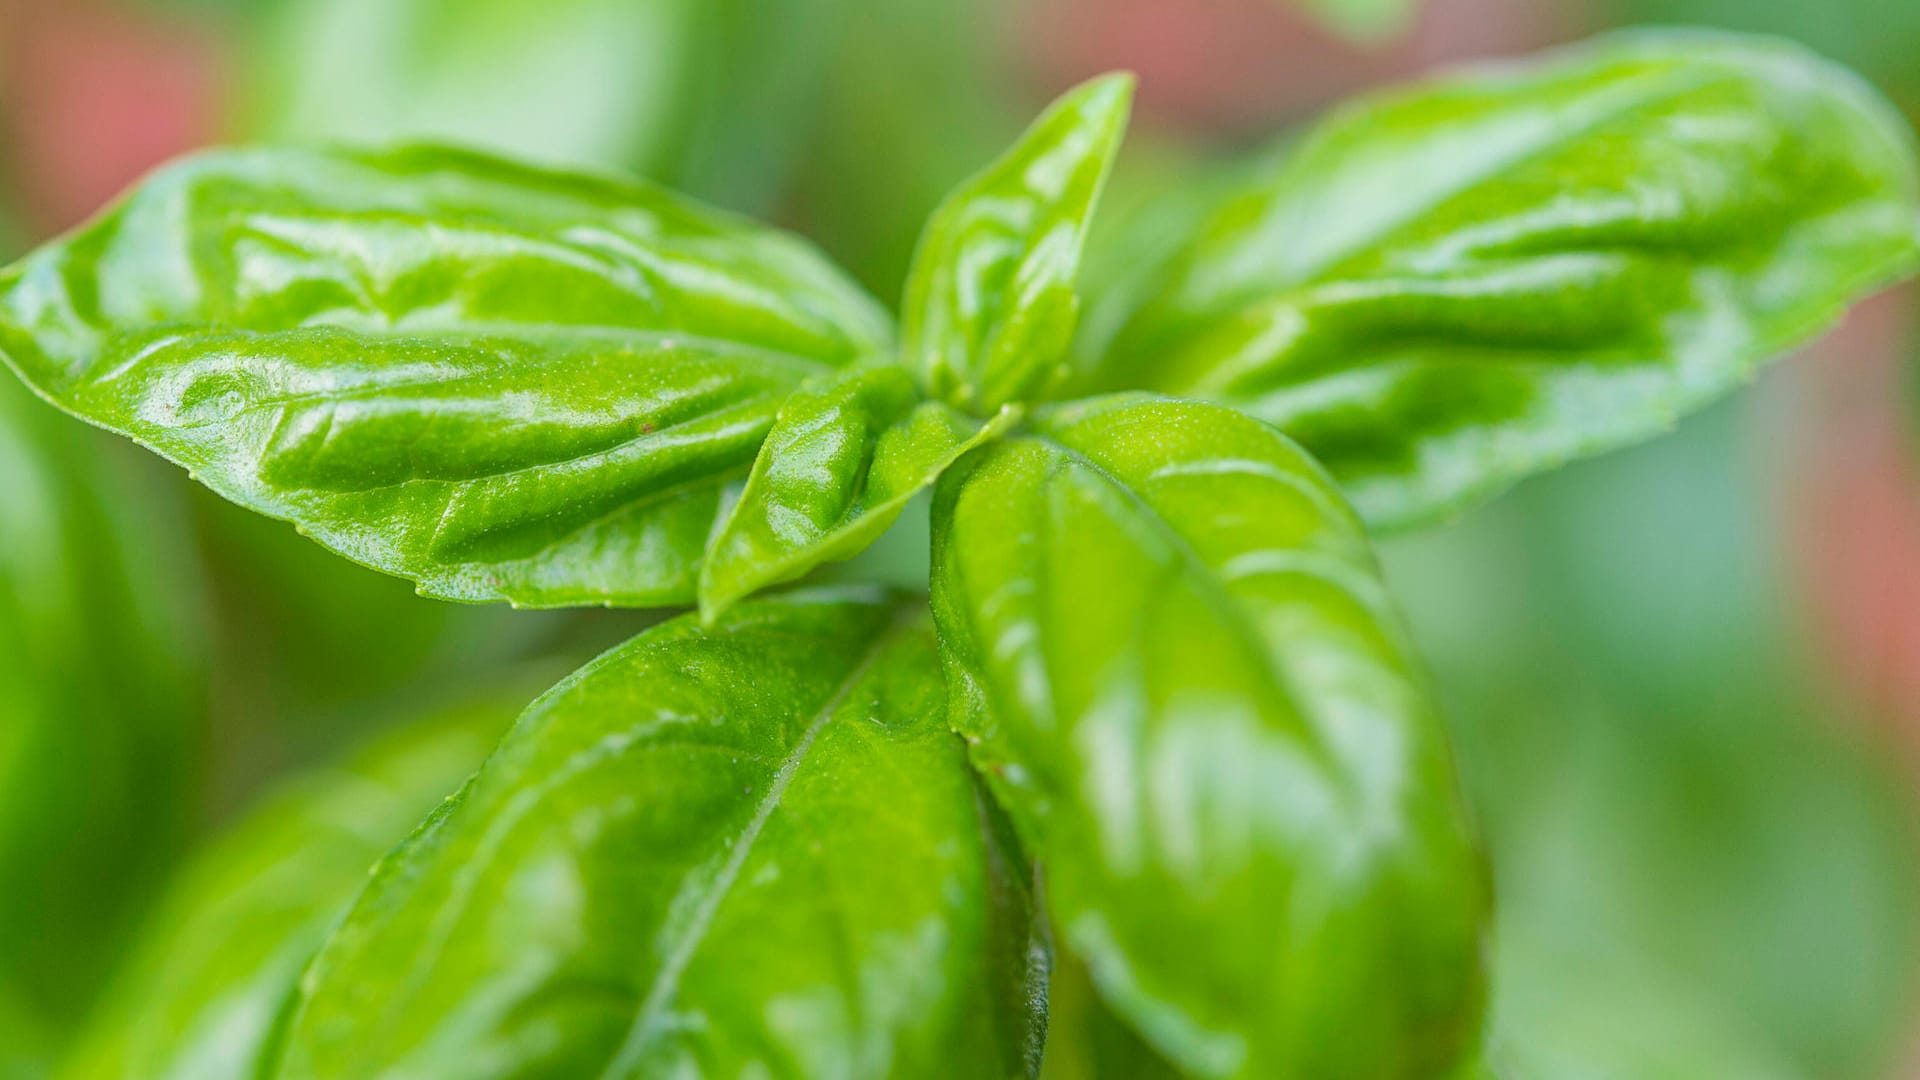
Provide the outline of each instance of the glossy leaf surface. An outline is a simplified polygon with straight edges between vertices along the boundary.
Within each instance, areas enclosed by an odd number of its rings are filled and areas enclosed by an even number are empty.
[[[913,497],[928,488],[948,466],[973,447],[1004,430],[1015,418],[1009,410],[985,425],[941,403],[921,400],[912,376],[902,368],[882,367],[861,372],[819,389],[790,396],[763,446],[743,493],[710,548],[701,579],[701,606],[709,617],[761,587],[798,578],[823,562],[844,560],[858,554],[888,528]]]
[[[744,477],[785,396],[804,381],[887,348],[885,316],[802,243],[635,183],[533,170],[459,152],[407,148],[384,154],[253,151],[200,155],[159,174],[108,215],[0,275],[0,351],[38,390],[74,413],[152,446],[237,503],[295,523],[326,546],[359,562],[414,579],[424,594],[459,600],[505,599],[527,606],[676,603],[693,600],[701,550],[716,520],[722,488]]]
[[[579,672],[532,706],[473,782],[388,859],[312,970],[310,998],[292,1030],[286,1077],[1026,1076],[1033,1044],[1025,870],[1009,861],[959,742],[946,727],[938,654],[919,606],[865,593],[813,593],[738,606],[710,630],[688,617],[649,631]]]
[[[922,235],[903,300],[904,354],[936,397],[985,415],[1008,403],[1029,399],[1064,377],[1063,360],[1077,324],[1080,304],[1075,284],[1087,229],[1125,131],[1134,84],[1129,76],[1104,76],[1068,94],[1045,113],[1003,157],[961,185],[935,210]]]
[[[1465,823],[1444,734],[1390,607],[1360,524],[1313,461],[1273,429],[1220,406],[1123,397],[1066,406],[1035,418],[1030,435],[993,444],[944,477],[936,493],[934,595],[959,726],[1046,875],[1049,914],[1062,949],[1083,959],[1103,997],[1162,1053],[1195,1077],[1437,1077],[1472,1052],[1482,995],[1481,935],[1489,897],[1481,863]]]
[[[1100,315],[1089,353],[1104,358],[1100,383],[1230,401],[1283,428],[1331,469],[1371,524],[1397,525],[1460,506],[1567,459],[1647,437],[1751,375],[1754,367],[1832,323],[1851,301],[1908,273],[1915,263],[1916,179],[1911,137],[1895,114],[1851,75],[1785,43],[1700,32],[1617,36],[1525,64],[1478,70],[1347,107],[1226,198],[1190,244]]]
[[[475,770],[512,719],[512,696],[502,695],[501,703],[468,706],[382,739],[342,765],[314,771],[283,787],[191,863],[175,883],[68,1066],[62,1080],[251,1080],[272,1075],[281,1027],[296,1005],[301,974],[366,881],[369,869]]]

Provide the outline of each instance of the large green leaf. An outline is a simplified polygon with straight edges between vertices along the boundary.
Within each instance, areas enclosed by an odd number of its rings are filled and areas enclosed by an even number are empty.
[[[1310,458],[1271,428],[1219,406],[1118,397],[1043,412],[1027,434],[974,453],[936,490],[934,596],[959,726],[1046,875],[1049,911],[1063,948],[1083,959],[1104,998],[1163,1053],[1195,1077],[1436,1077],[1473,1050],[1482,993],[1481,935],[1489,901],[1483,867],[1465,823],[1445,737],[1387,599],[1360,524]]]
[[[1187,247],[1122,290],[1096,321],[1086,352],[1102,358],[1097,383],[1230,401],[1283,428],[1329,466],[1371,524],[1394,526],[1463,505],[1537,470],[1650,435],[1749,376],[1755,367],[1829,325],[1853,300],[1908,273],[1915,263],[1916,175],[1910,136],[1897,116],[1851,75],[1785,43],[1701,32],[1615,36],[1532,63],[1481,70],[1354,105],[1319,127],[1296,149],[1233,190]]]
[[[1130,76],[1099,78],[1066,95],[1037,120],[1010,151],[957,189],[934,212],[921,237],[903,299],[903,354],[935,395],[954,404],[985,413],[1031,397],[1065,377],[1063,360],[1077,324],[1080,305],[1075,283],[1087,230],[1125,130],[1134,86]]]
[[[205,644],[193,587],[197,583],[175,502],[114,445],[66,419],[7,378],[0,382],[0,1012],[12,1014],[1,1026],[24,1028],[45,1024],[49,1044],[84,1008],[129,931],[131,920],[187,837],[200,777],[194,763],[202,741],[200,673]],[[27,1051],[24,1035],[3,1034],[0,1059]]]
[[[802,382],[887,348],[888,326],[878,309],[802,243],[634,183],[533,170],[454,151],[406,149],[380,154],[248,150],[198,156],[157,175],[112,213],[0,275],[0,351],[38,390],[75,414],[149,444],[237,503],[286,520],[355,561],[411,578],[426,595],[537,606],[690,602],[701,555],[727,485],[743,479],[784,398]]]
[[[297,1000],[299,977],[366,881],[368,870],[471,774],[512,719],[512,695],[460,707],[381,739],[341,765],[311,772],[284,786],[182,872],[61,1075],[69,1080],[250,1080],[269,1075],[276,1038]]]
[[[646,633],[565,681],[531,708],[472,783],[387,860],[310,973],[311,994],[293,1026],[283,1073],[289,1077],[765,1076],[769,1077],[1014,1076],[1030,1073],[1036,1042],[1024,863],[1012,855],[945,719],[945,695],[934,643],[920,606],[864,593],[803,594],[737,607],[710,630],[688,617]]]
[[[708,618],[762,586],[795,579],[822,563],[854,557],[881,535],[914,497],[935,483],[942,471],[975,446],[1001,432],[1016,419],[1011,407],[984,424],[939,402],[920,401],[912,376],[902,368],[883,366],[853,374],[830,385],[789,397],[764,446],[739,501],[710,547],[701,578],[701,607]]]

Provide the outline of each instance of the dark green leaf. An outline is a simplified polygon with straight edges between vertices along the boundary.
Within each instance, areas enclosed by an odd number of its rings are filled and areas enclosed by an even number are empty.
[[[205,641],[195,605],[197,581],[174,499],[134,467],[151,463],[117,456],[118,447],[36,401],[10,378],[0,378],[0,1007],[20,1019],[6,1026],[46,1025],[50,1039],[77,1018],[106,973],[136,914],[187,837],[199,788],[194,761],[202,743],[201,670]],[[25,1045],[0,1034],[10,1053]]]
[[[1330,468],[1371,524],[1398,525],[1466,504],[1536,470],[1651,435],[1749,376],[1755,367],[1832,323],[1849,303],[1909,272],[1915,263],[1916,178],[1911,138],[1900,120],[1856,78],[1784,43],[1697,32],[1617,36],[1533,63],[1474,72],[1349,107],[1228,197],[1189,245],[1118,310],[1103,311],[1088,354],[1105,358],[1097,382],[1230,401],[1283,428]]]
[[[284,1066],[287,1077],[650,1077],[692,1075],[843,1078],[909,1076],[1005,1077],[1028,1074],[1034,1042],[1025,869],[1010,857],[944,716],[945,696],[933,640],[916,601],[902,604],[867,593],[810,594],[738,606],[710,630],[687,618],[646,633],[570,678],[532,707],[471,784],[390,857],[316,963]]]
[[[1048,110],[1004,156],[953,192],[927,222],[909,277],[903,307],[904,354],[936,397],[985,415],[1006,404],[1029,399],[1065,377],[1064,357],[1077,323],[1080,305],[1075,283],[1087,229],[1125,131],[1134,83],[1129,76],[1106,76],[1071,92]]]
[[[1464,820],[1445,736],[1380,582],[1361,525],[1310,458],[1271,428],[1219,406],[1119,397],[1041,413],[1028,436],[996,443],[966,459],[936,489],[934,595],[959,727],[1046,874],[1049,913],[1064,950],[1083,959],[1105,1000],[1187,1073],[1209,1077],[1435,1077],[1473,1050],[1482,993],[1481,936],[1489,902],[1483,868]]]
[[[1180,1073],[1147,1045],[1133,1028],[1119,1017],[1099,998],[1088,975],[1076,958],[1056,952],[1048,983],[1049,988],[1046,1043],[1040,1080],[1178,1080]]]
[[[856,373],[817,390],[799,392],[787,400],[761,452],[744,492],[710,548],[701,578],[701,606],[707,618],[766,585],[793,580],[824,562],[845,560],[858,554],[887,529],[913,497],[928,488],[948,466],[973,447],[1001,432],[1016,419],[1010,409],[985,425],[938,402],[921,402],[911,374],[900,368],[882,367]]]
[[[275,1039],[296,1003],[299,976],[366,881],[369,868],[471,774],[512,719],[511,696],[500,695],[497,702],[468,706],[383,739],[340,766],[309,773],[274,795],[191,863],[178,879],[62,1075],[67,1080],[248,1080],[269,1075]]]
[[[744,477],[785,396],[804,381],[888,348],[885,316],[802,243],[634,183],[531,170],[453,151],[406,149],[382,155],[261,150],[201,155],[158,175],[107,216],[0,275],[0,351],[38,390],[74,413],[152,446],[237,503],[296,523],[326,546],[364,564],[414,579],[428,596],[534,605],[688,603],[724,487]]]

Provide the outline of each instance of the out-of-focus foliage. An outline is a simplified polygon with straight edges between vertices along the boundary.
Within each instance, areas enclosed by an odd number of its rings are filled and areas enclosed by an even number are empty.
[[[1378,41],[1404,29],[1418,7],[1420,0],[1285,0],[1298,4],[1335,31],[1359,42]]]
[[[298,1002],[297,985],[310,960],[366,881],[369,868],[477,768],[536,685],[531,680],[392,731],[338,765],[307,771],[281,784],[238,824],[202,851],[178,875],[60,1075],[71,1080],[251,1080],[270,1065],[280,1029]]]
[[[1794,634],[1765,475],[1733,450],[1762,437],[1764,412],[1744,403],[1708,412],[1671,439],[1542,480],[1449,531],[1387,545],[1388,579],[1403,599],[1448,699],[1469,788],[1489,837],[1500,904],[1494,969],[1496,1054],[1518,1077],[1872,1077],[1885,1075],[1908,1032],[1919,982],[1910,959],[1920,945],[1920,853],[1910,779],[1810,685]]]
[[[253,138],[378,142],[440,140],[556,164],[595,165],[640,173],[728,206],[765,210],[784,189],[806,143],[832,51],[851,10],[846,0],[290,0],[268,19],[253,58],[254,79],[238,127]]]
[[[1024,0],[890,0],[863,5],[859,18],[851,21],[833,51],[804,171],[797,176],[793,210],[816,241],[878,296],[896,296],[927,215],[954,186],[1003,149],[1018,133],[1027,116],[1018,95],[1011,92],[1015,78],[1003,49],[1009,15]]]
[[[1595,14],[1608,22],[1621,25],[1652,23],[1695,25],[1774,35],[1801,43],[1861,71],[1893,95],[1910,112],[1920,109],[1920,71],[1913,62],[1915,47],[1920,44],[1920,4],[1895,0],[1626,0],[1594,0]]]
[[[263,137],[380,143],[431,138],[569,164],[627,165],[645,171],[661,167],[685,119],[694,66],[706,59],[695,50],[702,4],[685,0],[553,0],[532,5],[521,0],[320,0],[286,6],[255,61],[264,83],[243,126]]]
[[[56,1032],[78,1015],[123,943],[127,924],[185,838],[192,816],[203,724],[198,678],[203,632],[194,603],[194,559],[184,540],[181,509],[140,462],[10,384],[0,386],[0,1005],[22,1029],[39,1022]],[[20,1044],[0,1039],[0,1059]]]
[[[1154,1051],[1131,1027],[1119,1019],[1098,997],[1088,973],[1078,960],[1056,953],[1048,984],[1047,1041],[1039,1080],[1178,1080],[1180,1074]]]

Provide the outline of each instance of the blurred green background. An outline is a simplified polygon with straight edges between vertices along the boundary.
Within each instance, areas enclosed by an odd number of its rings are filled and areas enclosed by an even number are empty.
[[[1910,297],[1893,294],[1864,307],[1832,338],[1661,442],[1541,478],[1455,524],[1384,543],[1384,559],[1445,696],[1499,886],[1493,1040],[1511,1077],[1920,1077],[1920,487],[1913,462]],[[991,157],[1049,95],[1101,69],[1141,73],[1139,121],[1106,211],[1109,223],[1143,211],[1218,162],[1259,147],[1343,96],[1464,60],[1519,54],[1623,23],[1695,23],[1789,35],[1856,67],[1920,117],[1919,0],[0,0],[0,248],[9,254],[76,222],[160,159],[211,141],[436,137],[542,160],[635,171],[808,233],[885,299],[894,297],[921,220],[947,187]],[[369,760],[356,745],[459,724],[499,729],[538,684],[648,624],[647,613],[523,613],[439,605],[216,500],[161,463],[65,420],[0,379],[0,1080],[49,1075],[112,981],[139,967],[139,928],[179,921],[182,898],[239,890],[250,850],[295,848],[296,794]],[[866,566],[910,578],[924,558],[924,524],[905,523]],[[314,844],[314,876],[362,849]],[[1060,1024],[1062,1076],[1078,1052]]]

